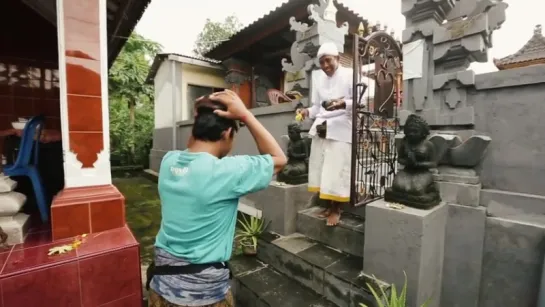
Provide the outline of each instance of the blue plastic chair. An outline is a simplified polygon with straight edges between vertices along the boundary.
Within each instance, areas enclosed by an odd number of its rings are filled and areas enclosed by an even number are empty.
[[[47,222],[49,218],[49,209],[46,203],[44,190],[37,166],[38,166],[38,159],[40,139],[44,120],[43,116],[36,116],[28,121],[23,131],[16,161],[13,165],[6,165],[3,170],[6,176],[28,176],[31,180],[40,214],[42,222]]]

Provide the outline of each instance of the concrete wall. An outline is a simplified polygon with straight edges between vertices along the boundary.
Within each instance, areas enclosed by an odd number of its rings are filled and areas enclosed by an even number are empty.
[[[476,91],[470,94],[471,104],[475,106],[476,132],[490,136],[492,141],[480,168],[483,189],[480,193],[480,207],[474,207],[449,204],[449,214],[446,231],[441,306],[464,307],[512,306],[523,307],[536,307],[545,250],[545,191],[542,186],[545,179],[545,133],[545,122],[543,118],[545,111],[545,65],[489,73],[476,76]]]
[[[491,137],[492,141],[482,165],[481,176],[483,188],[488,189],[504,190],[512,192],[545,195],[543,184],[545,177],[545,120],[543,120],[545,113],[545,66],[540,65],[531,67],[495,72],[476,76],[476,82],[477,92],[469,97],[474,101],[476,121],[475,130]]]
[[[170,61],[164,61],[158,70],[154,82],[155,95],[154,108],[154,123],[156,129],[172,126],[173,119],[172,116],[172,112],[167,112],[167,110],[172,110],[172,93],[171,68]]]
[[[228,88],[227,84],[224,79],[224,74],[221,69],[196,65],[169,60],[164,60],[160,66],[154,79],[155,95],[154,119],[155,123],[155,127],[153,139],[153,145],[150,155],[150,168],[155,171],[158,171],[158,166],[162,158],[166,152],[174,148],[173,142],[172,129],[174,119],[173,116],[172,62],[176,68],[175,79],[174,87],[175,86],[176,115],[175,122],[188,122],[191,117],[190,110],[187,99],[187,85],[195,85],[218,88]],[[185,145],[186,141],[176,144],[177,148],[180,148],[178,144]],[[183,133],[183,129],[178,128],[179,131]]]
[[[174,61],[176,69],[175,79],[176,93],[176,122],[187,120],[191,118],[190,110],[187,98],[187,86],[190,85],[219,88],[228,88],[228,84],[224,81],[224,71],[217,68],[206,67]],[[172,127],[172,61],[170,60],[164,60],[160,66],[154,80],[155,94],[155,129],[159,128]]]
[[[292,104],[282,104],[278,105],[251,109],[252,112],[271,133],[280,143],[281,136],[287,134],[287,125],[294,120],[294,112]],[[150,170],[158,171],[161,159],[166,152],[171,149],[172,129],[168,127],[164,128],[155,129],[154,134],[154,145],[150,155]],[[243,127],[236,136],[232,154],[259,154],[252,137],[247,128]],[[193,120],[186,120],[178,123],[177,134],[177,149],[185,149],[191,132]]]
[[[229,88],[229,87],[224,78],[225,74],[223,70],[182,63],[179,63],[179,72],[178,76],[181,76],[181,105],[177,119],[179,121],[189,120],[192,116],[189,111],[190,110],[189,105],[193,101],[187,101],[187,85],[194,85],[217,88]]]

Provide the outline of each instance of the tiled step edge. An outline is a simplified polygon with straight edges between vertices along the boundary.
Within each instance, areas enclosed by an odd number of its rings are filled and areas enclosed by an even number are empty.
[[[301,233],[310,238],[340,250],[344,252],[355,256],[362,257],[365,238],[364,229],[365,227],[363,218],[354,214],[347,212],[343,212],[339,223],[336,227],[327,226],[324,218],[317,217],[317,214],[323,210],[320,206],[299,211],[297,218],[297,232]],[[364,208],[359,209],[364,211]]]
[[[377,291],[381,286],[388,294],[390,286],[381,281],[376,282],[373,278],[362,273],[363,258],[343,253],[298,233],[283,237],[266,232],[259,241],[257,258],[275,269],[315,292],[325,297],[330,301],[341,307],[360,307],[360,302],[375,307],[375,301],[368,288],[367,283],[372,284]]]
[[[324,298],[264,264],[254,257],[242,256],[235,256],[230,260],[230,265],[233,275],[232,288],[235,298],[237,307],[262,307],[266,306],[271,307],[339,307],[328,301]]]

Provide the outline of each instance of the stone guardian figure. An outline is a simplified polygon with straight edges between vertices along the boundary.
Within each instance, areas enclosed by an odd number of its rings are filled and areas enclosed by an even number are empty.
[[[404,137],[398,147],[398,162],[404,166],[395,176],[391,187],[386,189],[385,194],[385,200],[389,202],[398,203],[411,207],[422,209],[429,209],[438,205],[441,201],[438,187],[434,180],[433,175],[430,169],[436,167],[434,144],[427,139],[430,133],[430,128],[424,119],[417,115],[411,114],[408,117],[404,127]]]

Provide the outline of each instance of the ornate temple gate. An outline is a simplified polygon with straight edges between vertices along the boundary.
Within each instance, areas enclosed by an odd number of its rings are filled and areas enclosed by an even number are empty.
[[[379,198],[383,197],[385,189],[391,185],[397,166],[397,153],[395,149],[395,137],[399,130],[398,111],[401,101],[402,67],[402,53],[399,43],[390,35],[382,31],[377,31],[366,37],[356,34],[353,38],[353,97],[354,101],[352,113],[353,119],[351,177],[351,205],[356,206],[365,204]],[[367,64],[374,64],[374,73],[372,77],[375,82],[374,100],[366,107],[362,106],[366,95],[370,96],[366,84],[362,81],[363,67]]]

